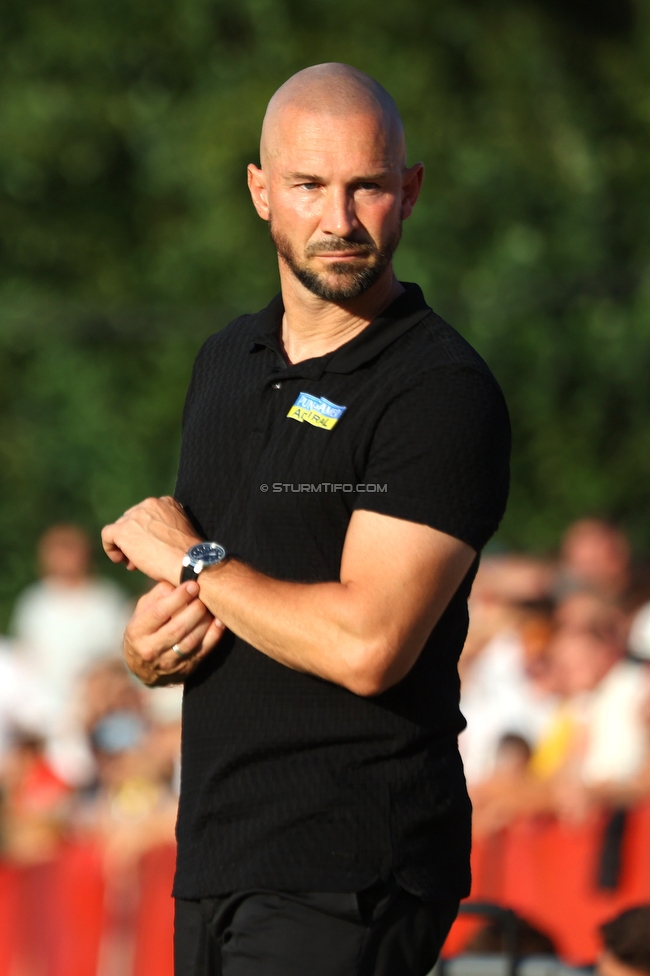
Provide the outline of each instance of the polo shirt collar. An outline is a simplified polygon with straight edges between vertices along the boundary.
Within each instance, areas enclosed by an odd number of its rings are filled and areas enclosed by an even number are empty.
[[[300,376],[317,379],[325,372],[340,373],[350,373],[377,356],[393,342],[424,318],[431,311],[425,300],[422,292],[417,284],[402,282],[405,291],[392,302],[384,311],[356,336],[340,347],[322,357],[307,360],[291,365],[286,364],[280,340],[280,330],[284,307],[280,293],[274,297],[267,307],[257,315],[260,328],[251,345],[251,351],[263,346],[272,349],[285,363],[282,374],[288,376]]]

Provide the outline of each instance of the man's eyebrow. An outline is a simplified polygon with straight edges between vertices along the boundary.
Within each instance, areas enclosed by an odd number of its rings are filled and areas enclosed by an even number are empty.
[[[295,172],[284,175],[287,182],[314,183],[319,183],[324,182],[323,177],[315,174],[303,173]],[[367,182],[376,182],[392,174],[392,169],[387,169],[377,173],[364,175],[355,176],[347,182],[351,184]]]
[[[308,183],[315,182],[322,182],[322,178],[314,174],[302,173],[290,173],[285,175],[285,180],[289,182],[304,182]]]
[[[349,182],[353,183],[372,182],[377,182],[386,177],[392,174],[392,170],[387,169],[377,173],[358,176]]]

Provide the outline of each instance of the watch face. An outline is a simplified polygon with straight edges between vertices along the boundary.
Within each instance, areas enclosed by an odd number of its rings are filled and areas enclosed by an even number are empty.
[[[225,549],[220,545],[215,542],[201,542],[192,547],[188,553],[193,563],[201,561],[206,565],[217,563],[223,560],[226,554]]]

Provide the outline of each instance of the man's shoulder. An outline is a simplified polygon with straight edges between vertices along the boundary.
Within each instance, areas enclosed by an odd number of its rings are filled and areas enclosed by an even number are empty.
[[[418,415],[423,423],[432,424],[444,416],[447,429],[457,429],[460,438],[468,422],[477,431],[489,429],[491,437],[499,437],[504,459],[509,454],[510,424],[507,404],[501,387],[483,358],[465,338],[434,311],[428,308],[426,314],[395,343],[393,353],[385,360],[381,388],[391,407],[386,416],[394,410],[397,416]]]
[[[488,365],[475,348],[454,328],[439,315],[429,308],[425,316],[395,343],[390,365],[394,385],[411,388],[432,385],[437,389],[442,382],[445,386],[450,384],[460,392],[475,388],[503,401],[503,392]]]
[[[229,349],[237,350],[248,349],[255,338],[262,334],[276,332],[282,313],[282,300],[280,294],[276,294],[265,307],[255,312],[241,314],[229,322],[224,328],[208,337],[199,353],[199,358],[203,354],[209,354],[217,349],[220,354]]]
[[[416,356],[421,368],[427,369],[443,367],[451,367],[472,368],[493,378],[493,374],[484,360],[474,347],[452,326],[431,308],[411,333],[413,349],[409,351]]]
[[[257,331],[259,313],[246,313],[236,317],[224,327],[207,338],[199,351],[197,359],[223,353],[227,349],[235,350],[248,347],[252,341]]]

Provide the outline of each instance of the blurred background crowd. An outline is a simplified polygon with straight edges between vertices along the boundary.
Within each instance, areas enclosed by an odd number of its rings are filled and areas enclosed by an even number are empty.
[[[430,304],[468,338],[489,363],[506,394],[513,421],[513,480],[508,513],[473,586],[469,637],[462,661],[462,706],[469,725],[460,742],[475,810],[475,895],[512,904],[547,931],[567,959],[593,961],[597,925],[633,900],[650,901],[649,586],[650,534],[650,5],[647,0],[337,0],[114,0],[5,0],[0,6],[0,541],[0,912],[0,976],[165,976],[178,768],[179,690],[146,691],[130,678],[119,661],[121,629],[145,580],[99,560],[98,531],[136,501],[173,491],[183,399],[200,342],[238,313],[263,307],[278,287],[274,251],[246,196],[245,165],[258,159],[259,126],[268,97],[290,74],[310,63],[341,59],[372,74],[392,93],[404,117],[410,161],[426,162],[424,190],[397,251],[398,276],[420,283]],[[561,923],[590,903],[586,942],[561,941]],[[74,953],[60,946],[60,931],[74,933]]]
[[[114,584],[92,573],[90,539],[75,525],[55,525],[43,535],[38,551],[42,578],[26,589],[17,600],[9,637],[4,638],[0,653],[0,778],[3,788],[1,839],[3,851],[11,859],[30,863],[49,858],[66,830],[97,830],[105,841],[110,856],[133,855],[153,842],[172,839],[179,771],[180,712],[182,688],[146,689],[127,672],[121,657],[122,634],[133,607],[126,594]],[[113,831],[120,835],[117,845],[110,839]]]
[[[596,518],[573,522],[564,535],[558,559],[553,561],[511,554],[484,559],[471,596],[470,633],[461,661],[462,708],[469,726],[459,739],[475,808],[475,831],[492,832],[523,813],[552,812],[563,818],[583,820],[591,804],[606,803],[617,809],[650,794],[650,578],[647,567],[633,564],[628,540],[616,526]]]

